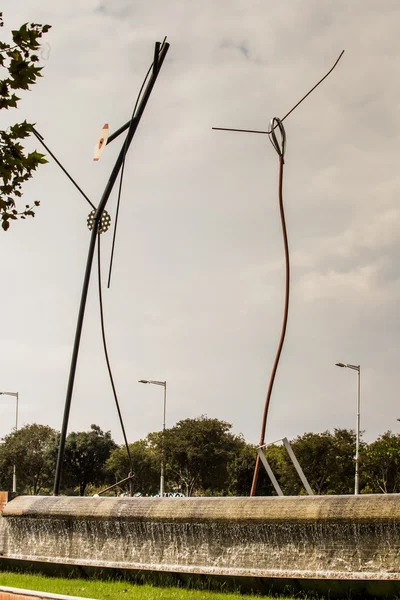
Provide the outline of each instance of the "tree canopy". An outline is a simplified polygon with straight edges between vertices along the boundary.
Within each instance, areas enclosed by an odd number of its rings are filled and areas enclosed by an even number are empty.
[[[256,457],[256,446],[246,442],[242,435],[233,433],[231,423],[202,415],[198,418],[182,420],[164,432],[152,432],[146,438],[129,444],[134,474],[132,484],[123,484],[107,492],[111,496],[122,490],[154,496],[159,493],[161,457],[165,459],[165,492],[182,492],[186,495],[249,495]],[[61,494],[76,495],[94,494],[126,478],[131,468],[125,446],[117,446],[109,431],[104,432],[98,425],[92,425],[90,431],[69,432],[66,442],[61,487]],[[6,436],[0,446],[0,489],[11,490],[13,469],[16,464],[18,494],[51,494],[58,447],[59,433],[47,426],[32,423]],[[345,429],[335,429],[319,433],[308,432],[290,441],[292,448],[315,494],[353,494],[355,471],[355,431]],[[400,435],[388,431],[370,443],[360,442],[360,493],[400,493]],[[266,457],[285,495],[297,495],[306,493],[284,447],[275,443],[265,448]],[[263,466],[261,465],[256,495],[276,495],[275,491]]]
[[[105,467],[110,454],[117,446],[113,440],[110,431],[104,432],[96,425],[92,424],[89,432],[71,432],[67,437],[65,447],[63,474],[64,485],[68,485],[73,488],[79,487],[79,495],[84,496],[87,484],[95,484],[108,483],[108,474]]]
[[[19,492],[35,495],[47,490],[53,478],[57,455],[57,445],[58,435],[56,431],[49,426],[36,424],[31,424],[23,427],[4,437],[4,442],[0,447],[0,480],[4,489],[9,489],[12,479],[13,466],[15,465]]]
[[[355,431],[343,429],[334,429],[333,433],[327,431],[320,433],[306,433],[292,441],[291,445],[309,483],[315,494],[350,494],[354,492],[354,478],[355,464],[354,460],[355,448]],[[296,495],[304,493],[304,489],[295,469],[286,452],[282,448],[282,460],[279,471],[279,480],[284,493],[290,495]]]
[[[242,437],[232,434],[230,423],[202,416],[198,418],[181,420],[173,427],[157,434],[150,435],[149,439],[160,455],[164,450],[166,463],[166,478],[173,490],[181,490],[187,496],[191,496],[195,491],[205,493],[212,491],[216,493],[221,493],[229,487],[229,474],[228,465],[234,454],[243,443]]]
[[[122,487],[127,490],[131,489],[133,493],[143,492],[150,495],[158,493],[160,482],[160,465],[158,453],[150,445],[147,440],[139,440],[129,445],[130,452],[134,469],[134,477],[131,485],[127,484]],[[126,478],[130,470],[130,465],[128,455],[124,445],[112,450],[105,466],[107,472],[111,474],[116,483]]]
[[[10,126],[7,130],[0,129],[0,215],[2,227],[5,231],[9,228],[10,222],[19,218],[24,219],[28,216],[35,216],[35,207],[39,206],[38,199],[21,208],[22,188],[23,184],[30,179],[39,165],[47,162],[42,154],[36,151],[26,152],[21,143],[32,133],[32,124],[25,121]],[[12,43],[0,40],[0,109],[17,108],[20,98],[16,92],[29,90],[41,75],[42,68],[39,64],[38,52],[43,34],[49,32],[50,26],[33,23],[25,23],[18,29],[11,32]],[[0,28],[4,25],[2,14],[0,12]]]
[[[366,447],[361,457],[362,471],[362,476],[365,482],[366,491],[373,493],[400,493],[400,436],[387,431]]]

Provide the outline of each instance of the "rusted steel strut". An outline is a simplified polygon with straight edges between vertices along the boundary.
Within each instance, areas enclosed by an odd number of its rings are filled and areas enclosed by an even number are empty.
[[[290,281],[290,270],[289,253],[287,233],[283,203],[283,176],[284,156],[286,148],[286,135],[282,121],[278,118],[272,118],[270,126],[270,133],[269,138],[279,157],[279,172],[278,195],[285,256],[285,293],[284,310],[281,334],[279,343],[275,359],[272,370],[264,407],[260,440],[259,446],[264,445],[265,437],[266,425],[271,396],[278,365],[284,342],[287,326],[289,303]],[[254,496],[256,491],[260,460],[259,453],[257,455],[250,496]],[[281,139],[279,143],[275,131],[280,131]]]

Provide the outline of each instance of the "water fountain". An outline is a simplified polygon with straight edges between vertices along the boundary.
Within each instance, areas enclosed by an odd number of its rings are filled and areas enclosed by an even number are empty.
[[[254,582],[274,582],[276,587],[290,582],[303,589],[316,582],[330,587],[360,589],[375,596],[381,591],[400,591],[400,494],[387,495],[276,497],[181,498],[142,498],[36,497],[24,496],[14,499],[5,506],[0,522],[0,545],[1,561],[59,564],[129,571],[148,571],[239,578]]]

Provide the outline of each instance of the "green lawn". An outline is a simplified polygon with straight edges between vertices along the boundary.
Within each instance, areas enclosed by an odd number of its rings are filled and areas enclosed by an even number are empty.
[[[0,571],[0,585],[19,588],[92,598],[98,600],[122,599],[127,600],[246,600],[255,599],[255,596],[243,595],[238,593],[218,592],[203,590],[193,590],[175,587],[159,587],[146,584],[139,585],[123,581],[102,581],[98,579],[75,579],[51,577]],[[270,597],[262,596],[262,600],[269,600]]]

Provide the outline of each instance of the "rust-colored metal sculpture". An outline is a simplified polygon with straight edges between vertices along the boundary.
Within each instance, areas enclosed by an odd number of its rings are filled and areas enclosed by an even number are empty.
[[[282,350],[285,337],[288,317],[290,285],[290,267],[288,242],[284,211],[283,202],[283,174],[284,158],[286,147],[286,135],[283,122],[329,75],[337,65],[344,52],[344,49],[332,67],[319,82],[315,85],[281,119],[274,117],[270,123],[270,127],[269,131],[249,130],[215,127],[212,129],[217,130],[261,134],[268,135],[271,142],[279,156],[279,169],[278,192],[279,206],[282,228],[285,258],[285,289],[284,310],[281,334],[276,355],[271,374],[264,407],[259,447],[264,445],[268,412],[275,378]],[[257,454],[256,462],[250,496],[255,496],[256,490],[260,461],[259,454]],[[281,138],[279,142],[276,133],[279,131]]]

